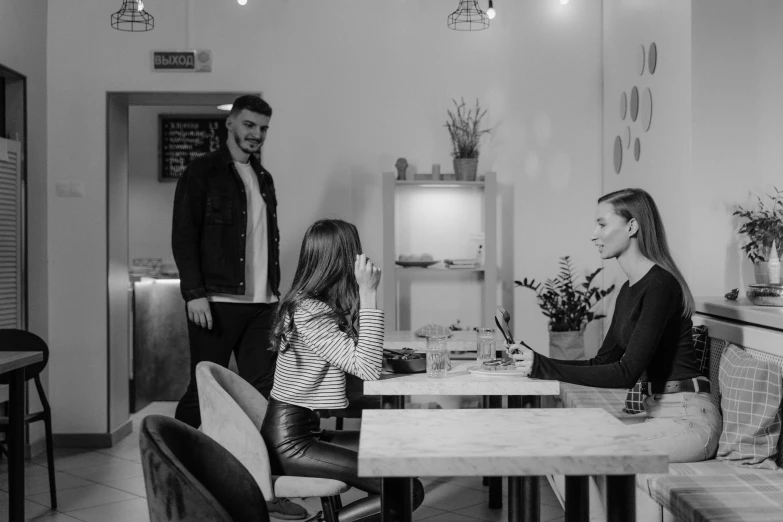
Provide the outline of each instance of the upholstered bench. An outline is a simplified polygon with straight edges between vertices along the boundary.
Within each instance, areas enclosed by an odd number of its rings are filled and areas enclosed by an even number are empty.
[[[783,521],[783,470],[766,470],[734,466],[722,460],[714,460],[688,464],[670,463],[668,475],[637,475],[637,521],[712,521],[716,520],[736,522],[751,521]],[[764,341],[754,347],[743,350],[754,358],[783,365],[783,331],[771,331],[716,319],[695,317],[694,320],[707,325],[709,329],[710,363],[710,376],[713,400],[718,405],[720,400],[718,376],[721,357],[728,342],[741,347],[745,342]],[[559,400],[560,406],[569,408],[602,407],[622,422],[627,424],[644,421],[645,414],[629,414],[622,411],[627,390],[592,388],[563,383]],[[605,483],[601,480],[591,481],[591,519],[602,520]],[[557,495],[564,491],[562,477],[552,477]],[[778,465],[782,464],[783,450],[781,436],[778,441]]]

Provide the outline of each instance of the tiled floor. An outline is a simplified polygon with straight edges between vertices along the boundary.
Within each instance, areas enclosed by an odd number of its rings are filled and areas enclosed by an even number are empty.
[[[26,502],[25,509],[28,520],[46,521],[131,522],[149,521],[143,475],[138,445],[138,428],[140,420],[148,414],[173,415],[175,403],[154,403],[133,416],[133,433],[112,448],[92,451],[57,449],[55,459],[58,511],[50,510],[47,470],[45,455],[41,455],[26,465]],[[422,479],[427,494],[424,503],[415,513],[414,520],[433,522],[483,521],[498,522],[507,520],[506,501],[502,510],[487,509],[487,489],[478,478],[452,478]],[[541,500],[541,522],[563,521],[564,513],[549,485],[542,479]],[[8,502],[7,460],[0,461],[0,520],[7,520]],[[352,490],[343,495],[343,505],[364,496],[362,492]],[[320,509],[319,499],[301,499],[302,503],[313,513]],[[351,428],[348,418],[346,428]]]

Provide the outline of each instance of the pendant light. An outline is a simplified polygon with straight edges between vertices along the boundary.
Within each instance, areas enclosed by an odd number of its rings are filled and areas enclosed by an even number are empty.
[[[154,27],[154,17],[144,10],[144,5],[142,0],[123,0],[121,8],[115,13],[111,14],[111,26],[115,29],[122,31],[135,32],[143,32],[152,30]]]
[[[479,8],[477,0],[460,0],[457,9],[448,16],[447,25],[450,29],[462,31],[473,31],[485,29],[489,27],[489,19],[485,13]]]
[[[493,6],[493,0],[489,0],[489,2],[488,9],[486,13],[488,18],[491,20],[495,18],[496,14],[496,12]]]

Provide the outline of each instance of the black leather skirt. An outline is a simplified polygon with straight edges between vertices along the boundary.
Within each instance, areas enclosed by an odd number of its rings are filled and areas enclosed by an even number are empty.
[[[335,479],[368,493],[368,497],[344,506],[339,513],[339,522],[360,521],[365,522],[380,521],[381,504],[380,500],[381,480],[376,478],[357,477],[359,432],[322,430],[318,413],[307,408],[282,402],[270,397],[261,432],[268,449],[273,474]],[[413,504],[416,509],[423,502],[424,490],[418,478],[413,480]]]

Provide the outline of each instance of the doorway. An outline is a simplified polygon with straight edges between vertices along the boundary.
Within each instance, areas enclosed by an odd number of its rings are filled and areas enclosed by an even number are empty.
[[[189,380],[189,354],[183,301],[179,293],[179,282],[170,252],[171,213],[176,182],[167,168],[165,176],[160,156],[164,151],[162,121],[175,117],[226,118],[228,113],[217,109],[218,105],[230,103],[245,92],[189,93],[133,92],[108,92],[107,97],[107,200],[108,362],[108,406],[109,432],[125,431],[129,415],[154,400],[178,400]]]

